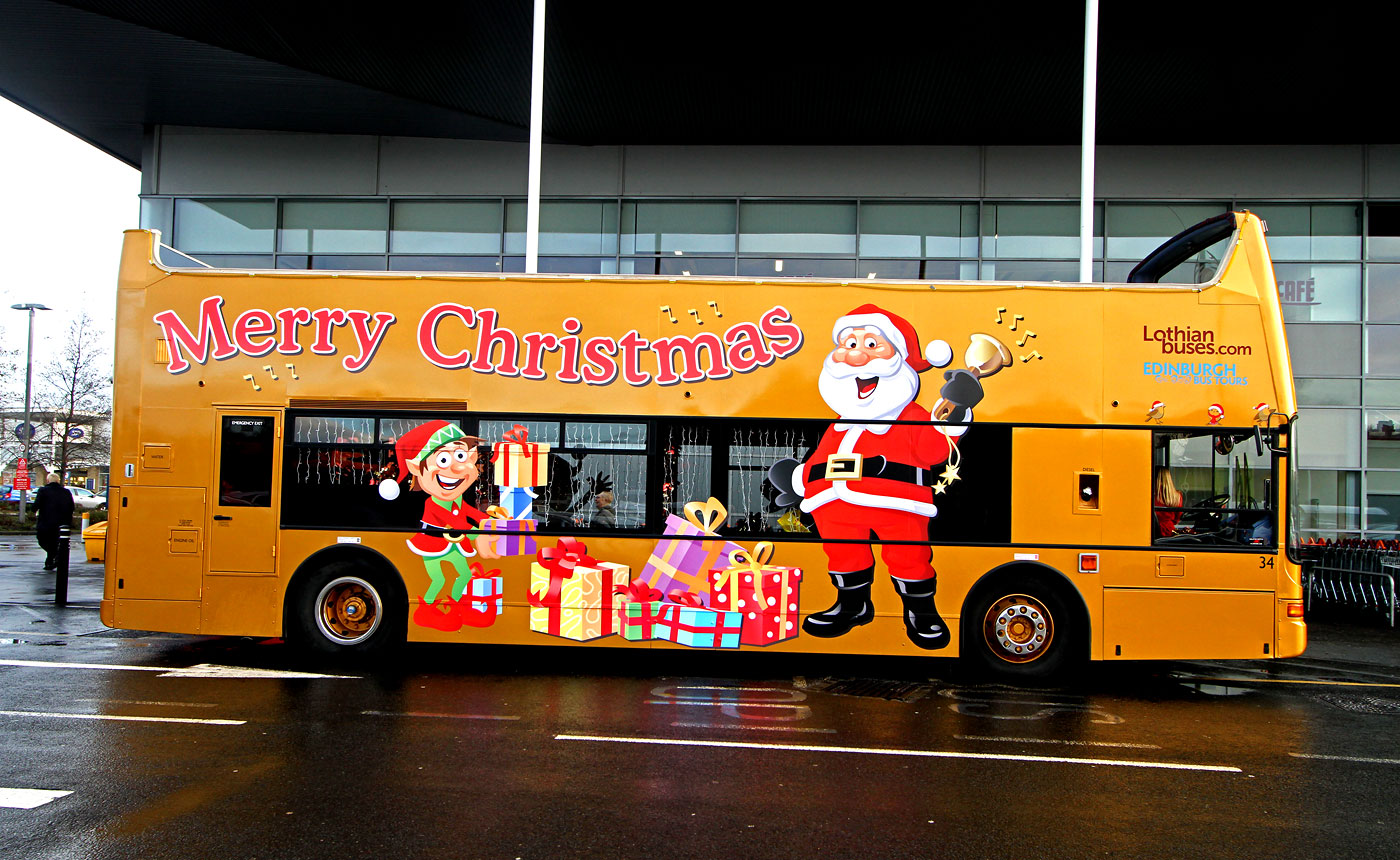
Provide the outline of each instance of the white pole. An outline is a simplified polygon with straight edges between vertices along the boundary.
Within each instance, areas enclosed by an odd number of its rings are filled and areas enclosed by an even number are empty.
[[[545,30],[545,0],[535,0],[533,36],[528,185],[525,272],[538,273],[539,219],[541,176],[542,125]]]
[[[32,477],[31,449],[33,437],[31,410],[32,359],[33,347],[33,326],[36,307],[31,305],[27,307],[28,317],[28,334],[26,356],[25,399],[25,412],[24,425],[26,433],[24,444],[24,458],[27,481]],[[20,491],[18,507],[18,522],[21,527],[25,525],[27,495],[35,490],[31,489]]]
[[[1080,281],[1087,283],[1093,281],[1093,244],[1096,99],[1098,20],[1098,0],[1086,0],[1085,44],[1084,51],[1082,140],[1081,147]]]

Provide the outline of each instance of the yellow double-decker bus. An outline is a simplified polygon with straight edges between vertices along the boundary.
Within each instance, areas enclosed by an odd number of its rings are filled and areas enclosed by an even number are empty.
[[[1042,677],[1084,660],[1297,656],[1306,644],[1299,565],[1289,559],[1287,505],[1295,397],[1279,302],[1260,219],[1234,212],[1192,227],[1143,261],[1124,284],[759,280],[739,278],[222,270],[163,266],[155,233],[128,232],[120,272],[109,541],[102,618],[108,626],[187,633],[284,637],[319,651],[357,656],[408,640],[961,656],[1008,676]],[[1214,242],[1227,248],[1211,280],[1198,286],[1156,283],[1166,273]]]

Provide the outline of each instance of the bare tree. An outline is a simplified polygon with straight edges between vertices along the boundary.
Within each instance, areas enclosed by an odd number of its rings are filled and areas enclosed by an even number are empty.
[[[59,352],[45,367],[39,380],[40,397],[44,407],[42,418],[47,427],[49,456],[55,471],[66,478],[70,469],[106,465],[110,457],[111,361],[104,344],[104,336],[87,314],[83,314],[71,322]]]

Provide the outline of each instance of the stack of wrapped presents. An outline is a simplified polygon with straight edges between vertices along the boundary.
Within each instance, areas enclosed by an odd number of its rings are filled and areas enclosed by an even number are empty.
[[[534,487],[547,485],[550,444],[529,441],[527,428],[518,424],[505,435],[504,441],[493,444],[491,460],[494,465],[494,481],[499,491],[499,503],[486,508],[490,517],[479,524],[480,531],[497,533],[494,538],[485,542],[496,556],[530,556],[537,552],[532,504],[537,497]]]
[[[796,637],[801,569],[772,564],[773,545],[765,541],[749,551],[715,533],[728,514],[721,503],[714,499],[692,503],[685,506],[686,517],[669,516],[666,531],[635,581],[628,566],[591,558],[582,542],[565,536],[555,546],[540,549],[530,571],[531,630],[580,641],[618,635],[630,641],[662,640],[697,648],[736,648],[740,645],[770,645]]]

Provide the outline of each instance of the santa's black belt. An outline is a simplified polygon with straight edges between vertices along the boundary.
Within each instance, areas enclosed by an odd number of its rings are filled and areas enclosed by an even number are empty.
[[[865,457],[853,454],[843,455],[830,455],[826,461],[812,466],[807,477],[808,482],[826,479],[833,480],[860,480],[864,478],[878,478],[914,484],[920,486],[931,486],[936,481],[933,471],[902,463],[890,462],[882,455]]]

